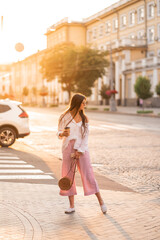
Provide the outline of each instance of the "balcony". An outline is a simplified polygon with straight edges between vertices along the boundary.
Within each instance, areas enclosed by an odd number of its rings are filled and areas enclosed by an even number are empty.
[[[146,48],[146,40],[144,39],[137,39],[123,38],[125,39],[115,40],[112,44],[112,48],[113,52],[115,49],[115,51],[129,49],[133,49]]]
[[[140,71],[144,70],[156,68],[158,66],[160,66],[160,57],[151,57],[143,59],[142,59],[132,62],[126,62],[125,64],[123,73],[135,71],[142,70]]]

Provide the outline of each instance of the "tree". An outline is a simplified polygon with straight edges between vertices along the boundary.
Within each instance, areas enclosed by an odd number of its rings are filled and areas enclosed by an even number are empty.
[[[48,88],[47,87],[43,85],[40,90],[39,94],[40,94],[41,97],[42,95],[42,106],[45,107],[46,106],[45,97],[46,96],[48,95]]]
[[[32,87],[32,92],[35,97],[37,93],[37,88],[36,87]]]
[[[160,97],[160,82],[156,85],[156,90],[155,88],[157,95],[159,95]]]
[[[105,75],[105,69],[108,65],[108,61],[106,59],[106,53],[104,50],[103,52],[96,49],[92,49],[88,47],[83,47],[77,47],[77,62],[75,78],[75,90],[76,92],[80,92],[87,96],[90,96],[92,93],[91,88],[93,87],[96,80],[104,75]]]
[[[29,92],[28,86],[27,88],[26,85],[23,89],[23,93],[21,93],[25,96],[28,96]]]
[[[147,77],[139,76],[136,80],[136,82],[134,86],[134,89],[138,97],[139,98],[144,100],[145,99],[152,97],[153,93],[150,91],[151,87],[151,85],[150,81]]]
[[[110,86],[105,84],[102,84],[100,92],[100,94],[102,98],[102,99],[106,99],[106,100],[110,98],[110,96],[106,94],[106,91],[110,90]]]
[[[105,67],[109,66],[105,56],[106,52],[102,52],[98,50],[87,47],[80,47],[73,45],[75,44],[69,43],[70,44],[64,43],[66,44],[61,44],[56,46],[52,49],[47,51],[41,62],[41,69],[43,76],[47,81],[51,81],[57,76],[59,79],[59,81],[62,85],[62,89],[69,92],[69,98],[72,92],[80,92],[88,96],[92,95],[91,89],[94,85],[94,83],[98,77],[102,77],[105,73]]]

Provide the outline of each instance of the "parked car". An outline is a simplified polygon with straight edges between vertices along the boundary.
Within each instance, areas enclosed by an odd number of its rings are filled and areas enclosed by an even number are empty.
[[[5,100],[0,100],[0,144],[2,147],[6,147],[10,146],[14,143],[16,139],[25,137],[26,136],[30,134],[29,125],[29,120],[28,115],[25,111],[21,106],[22,103],[17,101]]]

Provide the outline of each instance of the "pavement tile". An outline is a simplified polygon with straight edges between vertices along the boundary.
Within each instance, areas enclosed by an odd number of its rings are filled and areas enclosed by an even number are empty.
[[[0,189],[3,189],[3,194],[0,195],[0,209],[1,213],[0,224],[0,239],[4,239],[29,240],[33,239],[38,240],[56,240],[70,239],[77,240],[81,239],[106,240],[124,240],[136,240],[140,239],[143,240],[160,239],[160,223],[159,219],[160,211],[160,207],[159,203],[153,200],[158,197],[153,194],[143,194],[132,192],[122,192],[106,190],[101,190],[102,195],[108,207],[108,214],[104,215],[101,212],[100,208],[94,195],[86,197],[83,196],[83,189],[77,186],[78,194],[76,197],[76,212],[71,215],[64,214],[64,210],[68,207],[68,199],[59,195],[59,190],[57,185],[47,185],[23,183],[14,183],[0,182]]]

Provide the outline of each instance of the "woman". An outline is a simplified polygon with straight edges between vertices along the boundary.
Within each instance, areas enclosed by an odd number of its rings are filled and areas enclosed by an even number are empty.
[[[88,119],[84,112],[84,108],[86,104],[86,97],[83,95],[78,93],[73,96],[71,100],[69,108],[60,116],[58,128],[58,138],[63,139],[62,150],[63,159],[62,164],[62,177],[68,175],[72,180],[73,172],[74,171],[70,171],[71,161],[71,157],[73,154],[76,159],[78,169],[81,175],[83,186],[85,196],[95,194],[99,202],[102,212],[105,214],[107,210],[106,206],[104,203],[99,191],[98,185],[94,177],[94,175],[90,160],[88,148],[88,140],[89,126]],[[77,195],[75,182],[74,180],[72,187],[67,191],[60,190],[60,195],[64,196],[68,196],[70,205],[69,209],[66,210],[65,213],[68,214],[75,212],[74,203],[74,195]],[[70,127],[66,130],[65,127]]]

